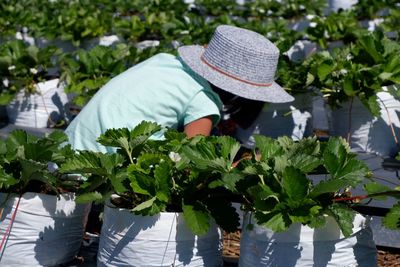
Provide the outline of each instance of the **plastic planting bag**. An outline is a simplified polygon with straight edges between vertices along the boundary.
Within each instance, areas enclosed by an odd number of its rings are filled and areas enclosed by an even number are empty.
[[[37,93],[26,95],[23,90],[18,93],[15,98],[7,107],[7,112],[10,123],[19,126],[37,128],[45,128],[52,124],[56,123],[62,119],[66,119],[66,105],[68,101],[67,95],[64,91],[64,86],[59,83],[59,79],[54,79],[44,82],[38,83],[36,86]]]
[[[76,204],[72,193],[60,195],[59,200],[56,196],[34,193],[26,193],[20,198],[13,195],[5,202],[7,194],[0,193],[1,212],[0,223],[0,237],[1,243],[0,266],[14,267],[27,266],[52,266],[68,262],[74,259],[80,247],[83,235],[88,213],[90,209],[90,204]]]
[[[327,217],[326,226],[315,229],[299,224],[292,224],[287,231],[277,233],[258,225],[250,213],[247,213],[244,218],[244,224],[241,238],[239,267],[252,267],[256,266],[263,267],[278,267],[282,266],[289,267],[300,267],[311,266],[315,267],[338,266],[347,266],[372,267],[377,266],[377,253],[373,238],[372,232],[369,226],[369,220],[357,213],[353,222],[353,234],[348,237],[344,237],[335,220],[331,217]],[[247,228],[250,223],[255,227],[251,231]]]
[[[208,233],[201,236],[196,236],[189,230],[185,224],[181,213],[163,212],[155,216],[146,216],[136,215],[126,210],[105,206],[104,215],[104,219],[100,239],[98,255],[98,266],[117,267],[129,266],[132,267],[148,267],[155,266],[159,267],[168,266],[206,266],[211,267],[222,266],[222,250],[221,233],[215,224],[212,224]]]

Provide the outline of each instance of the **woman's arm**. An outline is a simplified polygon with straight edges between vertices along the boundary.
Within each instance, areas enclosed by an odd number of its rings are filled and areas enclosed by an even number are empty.
[[[193,137],[197,135],[202,135],[206,136],[210,135],[213,123],[210,115],[209,117],[204,117],[189,123],[185,125],[184,130],[188,137]]]

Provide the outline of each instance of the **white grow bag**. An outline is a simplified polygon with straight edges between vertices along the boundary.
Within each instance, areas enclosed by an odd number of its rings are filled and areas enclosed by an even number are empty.
[[[278,233],[272,231],[256,224],[255,220],[251,214],[245,214],[244,225],[241,237],[239,267],[246,267],[265,266],[272,267],[290,266],[303,267],[307,266],[318,267],[334,266],[337,267],[373,267],[377,265],[377,253],[373,238],[372,232],[369,226],[369,220],[362,216],[357,214],[354,220],[353,234],[345,239],[335,220],[331,217],[327,217],[327,222],[324,227],[315,229],[299,224],[292,225],[287,231]],[[253,223],[254,229],[248,230],[246,226]]]
[[[114,208],[105,205],[103,220],[104,219],[100,238],[97,262],[97,266],[105,266],[109,267],[116,266],[146,267],[155,266],[159,267],[168,266],[206,266],[211,267],[218,266],[222,266],[222,251],[221,232],[214,223],[207,234],[200,236],[196,236],[189,230],[185,224],[181,213],[173,213],[163,212],[155,216],[147,216],[135,215],[124,209]]]
[[[346,10],[350,9],[359,2],[357,1],[359,0],[328,0],[328,11],[338,12],[340,8],[341,9]]]
[[[350,144],[351,148],[357,151],[373,153],[383,156],[394,155],[397,151],[397,146],[390,126],[391,124],[398,139],[400,136],[400,120],[397,114],[400,112],[400,102],[387,92],[380,92],[376,95],[380,101],[378,101],[381,108],[381,117],[374,117],[358,99],[354,99],[351,111],[351,121],[349,125],[349,102],[346,102],[341,109],[332,110],[330,122],[331,135],[337,135],[346,138],[348,134],[350,125],[351,125],[350,132],[351,133]]]
[[[25,266],[52,266],[68,262],[74,259],[79,249],[81,244],[88,213],[90,209],[90,204],[76,204],[73,193],[61,194],[59,200],[56,196],[34,193],[25,193],[20,200],[17,211],[16,209],[19,197],[10,196],[6,203],[4,202],[8,194],[0,193],[0,197],[2,212],[0,219],[0,240],[5,239],[0,256],[0,266],[16,267]],[[15,218],[11,228],[9,229],[15,209]]]
[[[59,84],[59,79],[54,79],[44,82],[38,83],[36,86],[38,93],[27,95],[25,95],[24,90],[20,91],[7,107],[7,112],[10,123],[18,126],[38,128],[44,128],[48,127],[49,117],[54,121],[61,119],[65,119],[66,109],[65,107],[68,101],[68,98],[64,90],[63,84]]]
[[[268,103],[250,127],[246,129],[238,128],[236,132],[236,138],[246,147],[250,148],[254,147],[255,143],[253,135],[260,134],[275,138],[286,135],[295,140],[299,140],[312,134],[312,123],[311,116],[313,104],[313,98],[311,93],[295,94],[295,101],[288,103]]]

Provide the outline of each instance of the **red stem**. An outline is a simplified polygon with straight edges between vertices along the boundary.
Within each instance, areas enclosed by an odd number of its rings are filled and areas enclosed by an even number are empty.
[[[394,190],[390,190],[392,191],[388,191],[382,192],[374,193],[366,195],[356,196],[348,197],[344,197],[334,198],[333,201],[336,202],[349,201],[353,201],[355,200],[360,201],[367,198],[371,198],[377,196],[398,196],[400,195],[400,191]]]
[[[360,201],[369,197],[369,195],[364,195],[362,196],[347,197],[335,198],[332,200],[335,202],[352,201],[356,200],[359,201]]]
[[[22,195],[20,195],[18,199],[18,201],[15,209],[11,218],[10,222],[6,231],[2,239],[0,246],[0,251],[3,252],[3,247],[5,243],[6,239],[8,236],[10,232],[14,221],[16,216],[17,211],[19,207],[20,202]],[[4,248],[5,250],[5,247]]]

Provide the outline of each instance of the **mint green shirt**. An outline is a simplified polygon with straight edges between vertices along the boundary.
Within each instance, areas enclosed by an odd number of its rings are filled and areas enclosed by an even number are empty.
[[[107,152],[114,152],[114,149],[105,147],[96,142],[97,138],[109,128],[121,128],[125,127],[132,129],[143,120],[156,122],[163,126],[180,130],[184,125],[206,116],[212,116],[214,125],[218,123],[222,104],[218,95],[214,93],[205,79],[196,74],[176,57],[170,54],[160,53],[118,75],[101,88],[72,121],[66,130],[70,142],[74,149]],[[161,132],[151,138],[160,139],[164,136]]]

